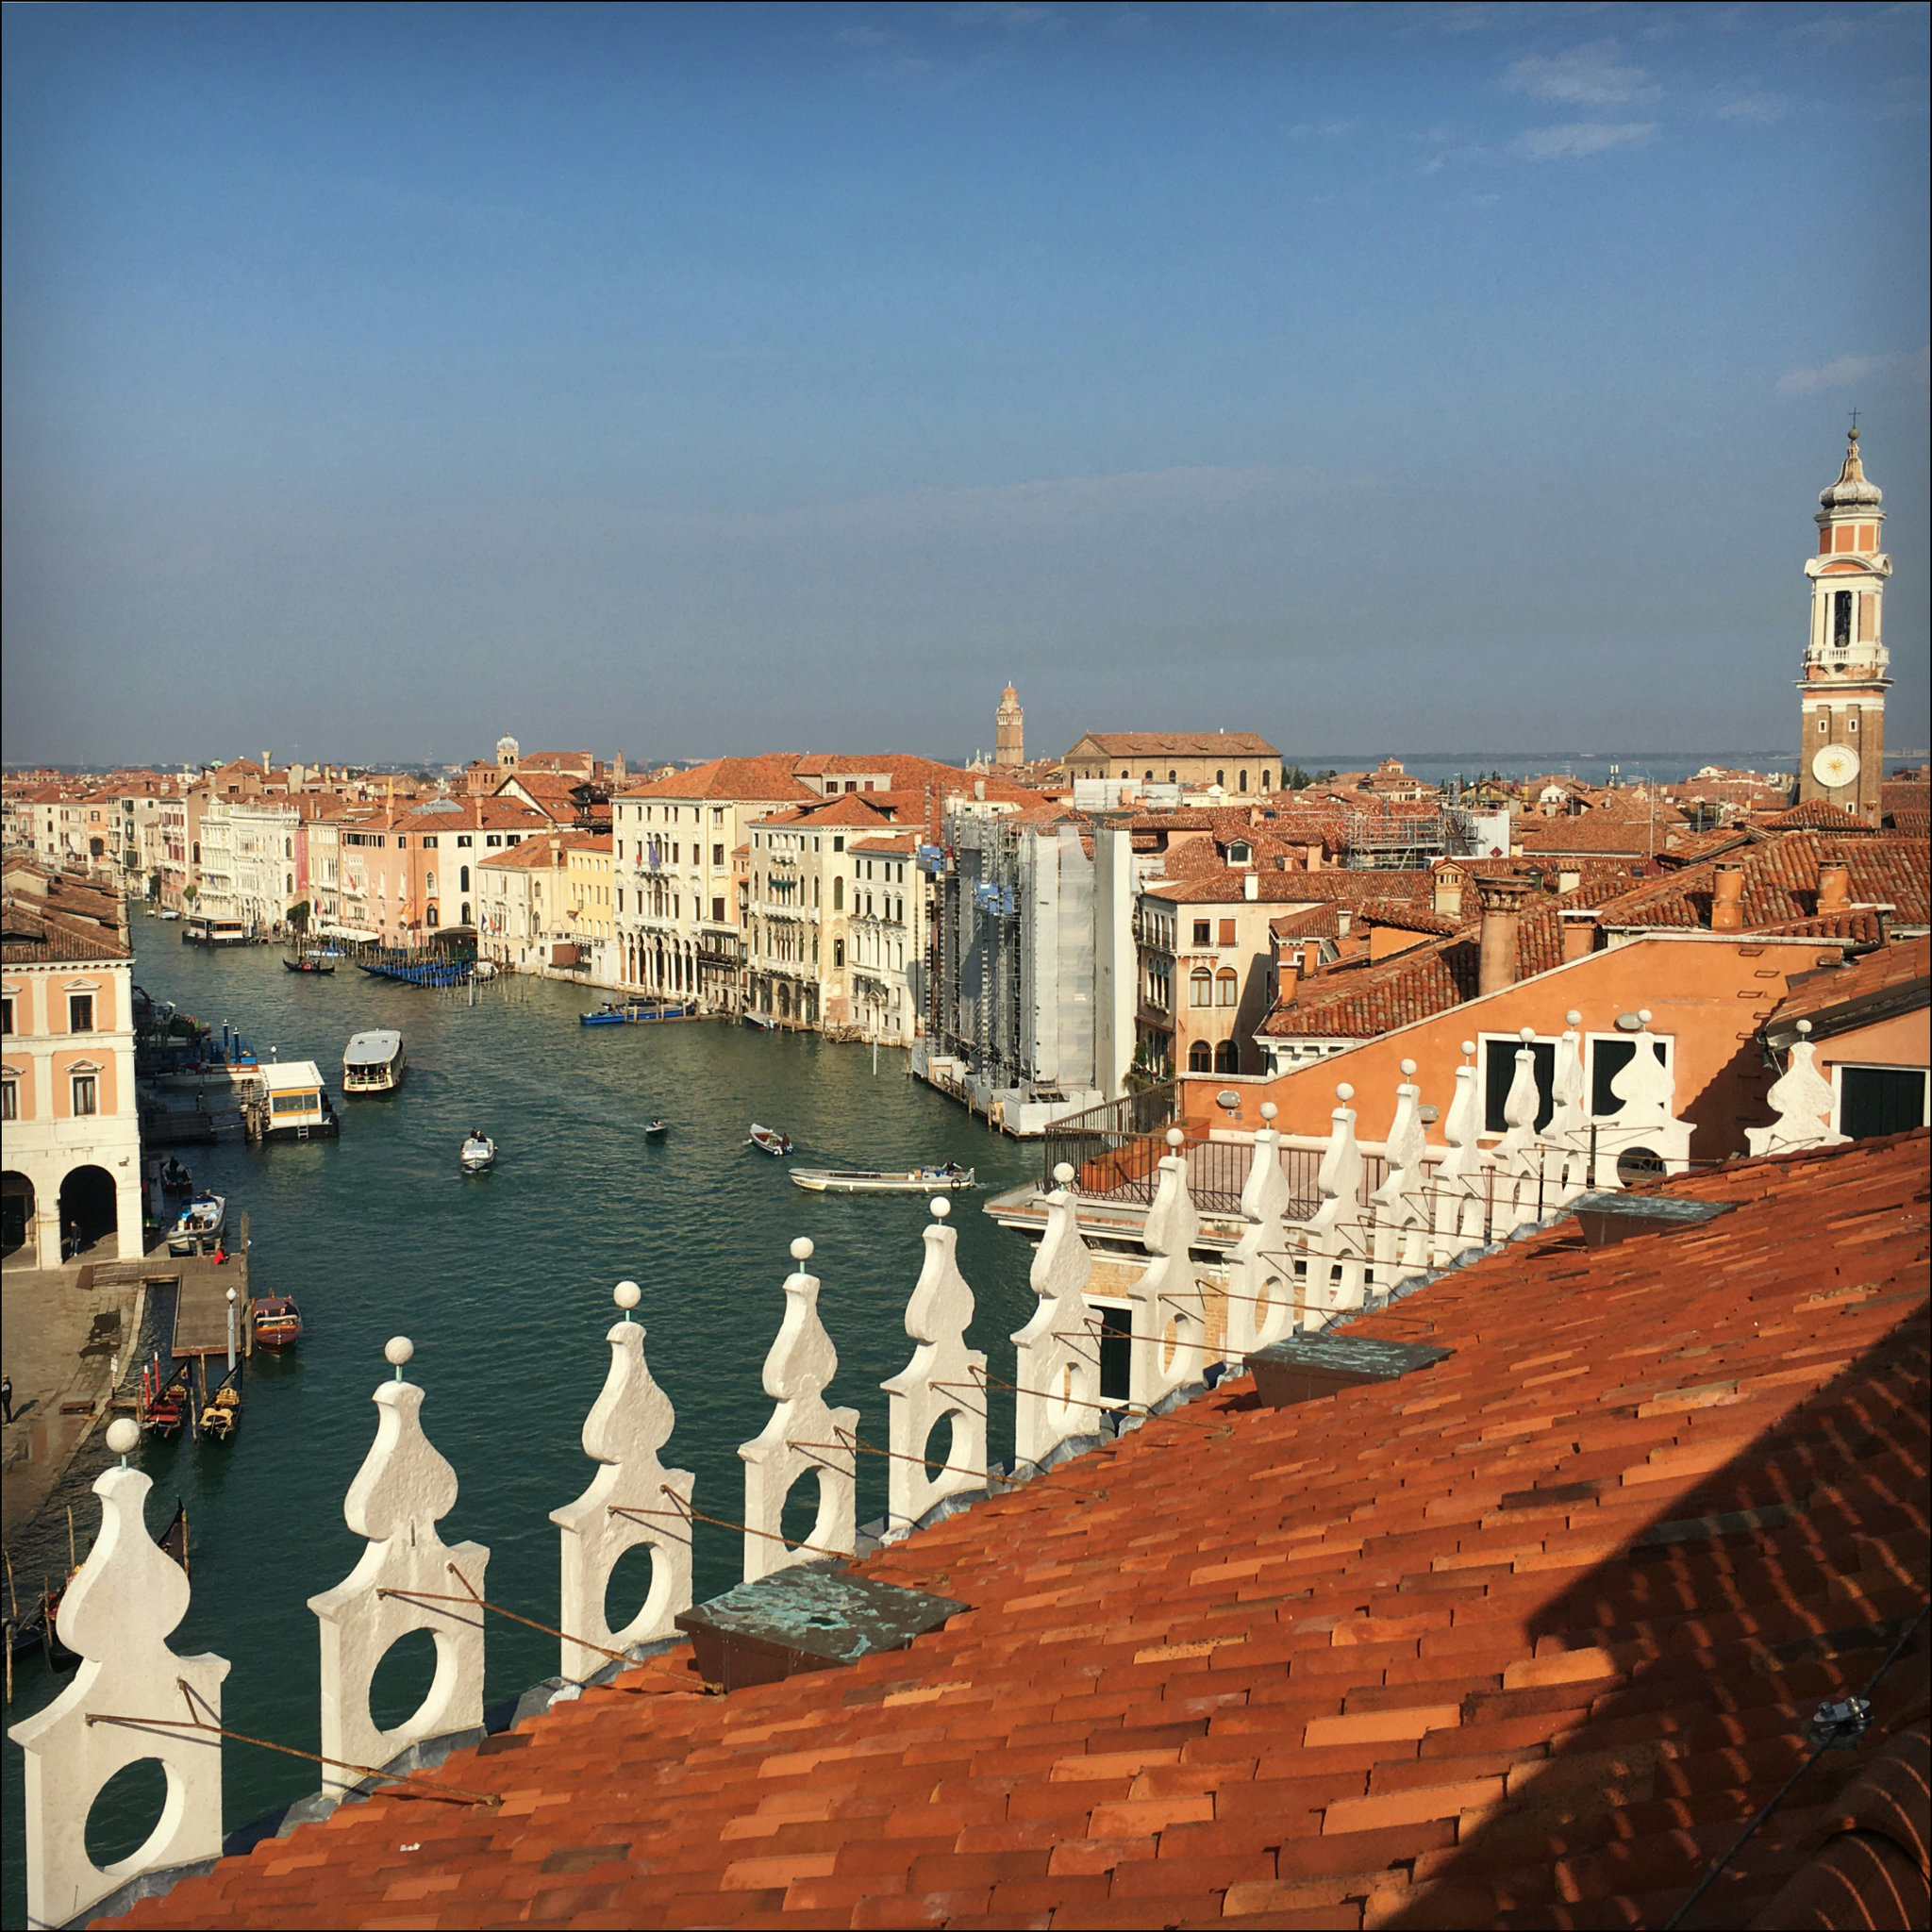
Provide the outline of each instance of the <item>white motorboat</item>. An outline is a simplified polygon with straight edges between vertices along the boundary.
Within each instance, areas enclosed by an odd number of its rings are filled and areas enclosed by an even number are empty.
[[[459,1154],[459,1164],[465,1174],[479,1174],[493,1168],[497,1153],[493,1140],[475,1131],[464,1140]]]
[[[401,1086],[408,1067],[401,1034],[393,1029],[375,1029],[355,1035],[345,1048],[342,1091],[344,1095],[389,1093]]]
[[[949,1162],[900,1172],[794,1169],[790,1176],[793,1184],[812,1192],[890,1192],[922,1194],[956,1191],[974,1186],[974,1171]]]
[[[775,1158],[791,1154],[792,1144],[789,1137],[776,1130],[771,1129],[754,1122],[750,1127],[747,1143]]]
[[[212,1250],[219,1242],[225,1218],[225,1198],[204,1191],[192,1198],[167,1236],[168,1252],[175,1256],[189,1256]]]

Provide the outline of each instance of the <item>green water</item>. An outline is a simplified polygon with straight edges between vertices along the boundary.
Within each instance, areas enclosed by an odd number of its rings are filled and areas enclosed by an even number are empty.
[[[546,1512],[578,1495],[593,1472],[577,1437],[608,1368],[612,1284],[628,1275],[642,1284],[647,1360],[678,1412],[664,1461],[694,1471],[698,1509],[741,1520],[743,1471],[735,1450],[770,1417],[759,1368],[782,1315],[791,1240],[812,1238],[822,1315],[841,1356],[830,1400],[860,1409],[862,1434],[883,1443],[888,1401],[876,1386],[910,1356],[902,1318],[922,1257],[923,1197],[811,1196],[789,1184],[785,1164],[742,1145],[751,1119],[784,1128],[809,1164],[894,1166],[949,1156],[976,1168],[982,1190],[955,1198],[961,1266],[978,1299],[973,1341],[1010,1378],[1009,1334],[1031,1314],[1026,1245],[978,1211],[989,1193],[1031,1175],[1038,1157],[906,1076],[904,1055],[853,1047],[708,1023],[584,1029],[585,991],[529,980],[476,1005],[374,979],[345,965],[325,979],[285,974],[273,949],[207,950],[179,944],[176,927],[136,916],[137,981],[206,1021],[237,1024],[261,1054],[319,1062],[344,1120],[339,1141],[182,1150],[196,1177],[251,1214],[254,1291],[293,1292],[308,1327],[297,1350],[250,1363],[243,1424],[230,1446],[149,1442],[139,1452],[156,1527],[184,1497],[193,1530],[192,1606],[172,1647],[228,1657],[224,1720],[235,1728],[313,1751],[319,1746],[318,1630],[305,1600],[345,1577],[364,1546],[342,1523],[341,1499],[373,1438],[385,1341],[410,1336],[426,1434],[458,1471],[461,1493],[441,1534],[488,1545],[491,1600],[547,1623],[556,1621],[559,1542]],[[230,1830],[318,1786],[318,1767],[232,1743],[225,1751],[225,1810]],[[410,1072],[397,1095],[340,1102],[341,1055],[350,1034],[377,1025],[404,1032]],[[495,1618],[488,1631],[488,1699],[511,1696],[558,1669],[557,1641]],[[25,1924],[21,1753],[8,1741],[4,1757],[6,1924]],[[699,1524],[694,1584],[700,1601],[739,1580],[743,1539]],[[44,1705],[61,1687],[36,1658],[18,1668],[10,1723]],[[459,1174],[457,1147],[473,1125],[498,1141],[499,1167],[485,1177]],[[859,1521],[884,1513],[886,1462],[860,1457]],[[991,1453],[1010,1454],[1011,1407],[994,1402]],[[640,1124],[661,1112],[674,1131],[647,1141]]]

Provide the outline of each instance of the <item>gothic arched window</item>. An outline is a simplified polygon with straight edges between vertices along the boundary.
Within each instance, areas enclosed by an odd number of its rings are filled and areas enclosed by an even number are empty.
[[[1833,631],[1834,647],[1847,648],[1852,641],[1854,593],[1848,591],[1840,591],[1834,594]]]
[[[1208,1042],[1197,1040],[1191,1046],[1189,1052],[1189,1068],[1191,1073],[1206,1073],[1212,1071],[1212,1050]]]

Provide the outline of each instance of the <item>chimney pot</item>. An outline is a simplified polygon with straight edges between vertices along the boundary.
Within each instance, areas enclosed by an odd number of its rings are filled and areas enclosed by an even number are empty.
[[[1851,904],[1849,867],[1842,861],[1828,861],[1820,866],[1816,908],[1818,914],[1831,913],[1844,910]]]
[[[1478,996],[1486,996],[1515,984],[1519,975],[1519,931],[1523,904],[1531,890],[1527,880],[1504,876],[1477,879],[1481,910]]]
[[[1590,913],[1579,916],[1564,916],[1561,928],[1562,958],[1565,962],[1589,956],[1595,950],[1598,929],[1595,913]]]
[[[1245,900],[1251,902],[1258,900],[1258,891],[1259,881],[1258,874],[1251,871],[1242,875],[1243,896]]]
[[[1716,869],[1709,927],[1713,931],[1741,931],[1744,924],[1742,899],[1744,877],[1742,866],[1735,864],[1719,864]]]

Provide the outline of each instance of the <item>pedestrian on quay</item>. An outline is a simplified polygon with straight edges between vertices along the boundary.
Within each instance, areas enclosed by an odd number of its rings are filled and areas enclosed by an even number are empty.
[[[0,1375],[0,1418],[4,1418],[5,1423],[10,1424],[12,1419],[13,1388],[9,1376]]]

